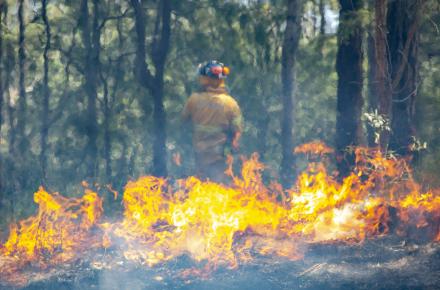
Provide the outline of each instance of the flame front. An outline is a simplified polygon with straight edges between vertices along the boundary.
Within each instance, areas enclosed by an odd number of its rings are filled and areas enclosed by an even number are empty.
[[[17,272],[27,264],[37,263],[45,267],[80,258],[82,253],[91,249],[111,248],[123,251],[125,259],[152,266],[182,255],[188,255],[198,262],[207,262],[209,266],[222,265],[235,267],[252,259],[257,255],[277,255],[293,259],[303,258],[307,244],[332,242],[359,243],[368,238],[391,233],[404,236],[423,233],[430,240],[440,241],[440,199],[439,190],[423,191],[421,186],[412,179],[411,171],[404,160],[383,157],[379,151],[356,148],[357,165],[351,174],[340,182],[328,173],[321,160],[333,151],[322,143],[312,143],[296,148],[295,152],[310,155],[313,160],[306,171],[299,175],[297,182],[292,188],[285,190],[276,182],[267,187],[263,182],[261,173],[264,168],[256,155],[243,162],[241,177],[234,176],[229,169],[233,185],[219,184],[190,177],[171,184],[165,179],[149,176],[127,183],[123,197],[124,217],[120,222],[110,223],[102,221],[102,201],[96,193],[88,190],[82,198],[66,198],[56,193],[52,195],[41,189],[35,193],[34,200],[40,206],[37,215],[12,226],[9,237],[0,249],[3,260],[12,262],[0,264],[0,272],[8,274],[7,279],[17,281]]]

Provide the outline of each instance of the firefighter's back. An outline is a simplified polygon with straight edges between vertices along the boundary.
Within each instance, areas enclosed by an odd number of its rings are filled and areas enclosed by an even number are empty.
[[[232,97],[225,93],[201,92],[192,95],[188,103],[188,108],[193,126],[193,142],[196,153],[200,162],[204,164],[208,164],[220,160],[224,159],[224,146],[228,139],[228,132],[231,126],[234,109],[238,106],[236,102]]]

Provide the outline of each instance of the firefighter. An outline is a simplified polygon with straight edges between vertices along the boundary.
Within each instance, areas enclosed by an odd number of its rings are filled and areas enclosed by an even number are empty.
[[[226,156],[232,152],[237,152],[239,148],[239,140],[241,136],[242,128],[242,117],[240,109],[235,99],[228,94],[225,85],[225,80],[230,71],[228,67],[217,61],[210,61],[206,63],[199,65],[198,72],[198,76],[201,87],[201,91],[191,95],[185,105],[182,114],[183,120],[191,122],[193,131],[193,145],[197,174],[201,179],[209,179],[216,182],[227,182],[227,177],[224,172],[227,166],[226,161]]]

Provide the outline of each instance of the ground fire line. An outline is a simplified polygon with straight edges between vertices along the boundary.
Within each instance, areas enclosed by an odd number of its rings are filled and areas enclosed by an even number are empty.
[[[389,236],[433,242],[440,240],[440,189],[426,190],[412,178],[412,173],[404,159],[386,158],[378,151],[361,148],[355,148],[357,166],[350,175],[339,182],[327,172],[323,159],[333,151],[323,144],[317,142],[299,146],[294,152],[308,155],[313,160],[292,188],[285,190],[278,184],[264,185],[261,174],[264,167],[255,154],[243,163],[240,177],[228,171],[234,181],[231,186],[202,181],[192,176],[171,186],[166,179],[149,176],[127,183],[123,197],[124,213],[123,220],[110,223],[103,216],[102,200],[96,192],[87,189],[81,198],[67,198],[57,193],[49,193],[41,187],[33,197],[39,208],[37,214],[10,227],[9,237],[0,247],[0,281],[9,285],[25,285],[29,282],[28,269],[37,267],[46,271],[83,259],[91,250],[119,252],[122,260],[150,267],[163,265],[179,256],[187,256],[197,264],[203,265],[202,270],[186,270],[192,275],[201,275],[206,270],[213,271],[219,267],[234,269],[253,262],[255,257],[268,256],[294,261],[303,259],[311,246],[329,244],[360,245],[369,240]],[[89,257],[93,266],[104,265]],[[316,273],[316,268],[308,269],[303,273]]]

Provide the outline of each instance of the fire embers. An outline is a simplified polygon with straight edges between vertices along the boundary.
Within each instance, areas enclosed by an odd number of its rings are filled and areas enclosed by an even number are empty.
[[[81,254],[88,249],[109,249],[120,252],[126,260],[150,266],[184,255],[190,256],[194,261],[214,267],[218,265],[236,267],[251,260],[257,255],[282,256],[292,260],[301,259],[306,253],[307,245],[318,243],[360,243],[366,239],[391,234],[427,241],[439,240],[440,210],[440,197],[438,189],[423,193],[422,187],[413,180],[411,171],[404,160],[383,157],[380,152],[356,148],[357,165],[352,174],[340,182],[328,172],[322,161],[333,150],[320,143],[312,143],[298,148],[296,152],[312,156],[313,163],[299,176],[295,185],[286,191],[274,182],[269,186],[264,185],[261,174],[265,166],[259,162],[256,154],[243,162],[241,176],[236,176],[228,169],[234,183],[227,185],[205,182],[193,177],[178,181],[176,185],[170,186],[165,179],[148,176],[127,184],[123,198],[124,216],[121,221],[113,223],[101,223],[102,205],[101,200],[96,193],[87,190],[83,198],[69,199],[57,194],[50,194],[42,189],[35,193],[35,201],[39,206],[38,214],[11,228],[10,236],[1,249],[3,262],[12,259],[20,262],[14,268],[16,272],[27,263],[36,263],[46,266],[81,258]],[[10,263],[0,264],[0,273],[11,272]]]

